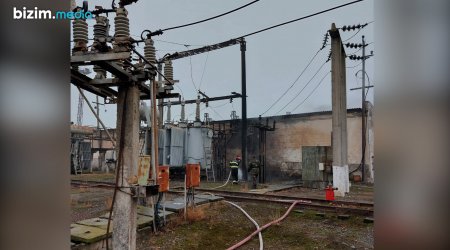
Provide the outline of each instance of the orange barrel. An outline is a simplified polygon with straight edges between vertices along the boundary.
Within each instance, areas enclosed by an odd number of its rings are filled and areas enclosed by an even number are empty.
[[[158,166],[157,172],[159,188],[159,192],[165,192],[169,191],[169,166]]]
[[[200,164],[186,164],[186,186],[187,188],[194,187],[199,187],[200,183]]]

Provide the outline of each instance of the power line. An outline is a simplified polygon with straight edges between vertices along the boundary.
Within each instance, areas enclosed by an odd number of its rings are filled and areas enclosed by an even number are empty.
[[[257,34],[271,29],[295,22],[312,17],[318,15],[337,9],[350,5],[363,1],[365,0],[357,0],[352,2],[344,4],[331,8],[321,11],[305,16],[289,21],[262,29],[239,37],[240,38],[242,38]]]
[[[196,86],[194,82],[193,75],[193,71],[192,62],[191,58],[193,57],[189,57],[190,69],[190,74],[191,80],[195,90],[197,91],[199,90]]]
[[[155,41],[171,44],[178,45],[187,47],[191,46],[198,47],[206,46],[204,45],[200,45],[184,44],[180,43],[171,41],[162,40],[158,39],[154,39],[154,41]]]
[[[205,71],[209,56],[209,52],[208,52],[206,57],[202,73],[201,78],[200,85],[199,83],[199,88],[200,90],[203,80],[203,78]]]
[[[337,9],[350,5],[360,2],[365,1],[363,0],[357,0],[355,1],[337,6],[321,11],[305,16],[292,20],[265,28],[257,31],[246,34],[236,38],[235,39],[248,37],[268,30],[282,26],[295,22],[302,20],[319,15]],[[180,45],[185,45],[183,44],[177,44]]]
[[[163,29],[160,31],[166,31],[181,28],[197,24],[212,20],[229,14],[244,8],[253,4],[257,2],[259,2],[259,0],[256,0],[249,3],[237,8],[221,14],[209,18],[194,22],[182,25],[172,27]]]
[[[222,115],[216,111],[213,107],[209,106],[209,108],[221,118],[224,119]]]
[[[321,50],[320,48],[310,60],[306,66],[295,80],[290,86],[275,102],[265,111],[260,115],[264,115],[266,113],[280,101],[288,92],[297,82],[299,79],[310,65],[316,57]]]
[[[300,103],[291,111],[292,113],[307,100],[314,92],[321,84],[326,77],[327,76],[331,73],[329,72],[331,71],[327,72],[316,86],[304,100]]]
[[[361,61],[360,63],[353,66],[345,67],[348,68],[353,68],[357,67],[363,63]]]
[[[216,106],[210,106],[213,108],[219,108],[224,106],[230,103],[229,102],[228,100],[224,100],[224,101],[228,101],[224,103]]]
[[[293,102],[305,89],[315,77],[320,71],[327,62],[324,62],[321,66],[315,73],[313,76],[305,85],[289,102],[281,109],[277,112],[274,114],[277,114],[284,110],[287,106]]]

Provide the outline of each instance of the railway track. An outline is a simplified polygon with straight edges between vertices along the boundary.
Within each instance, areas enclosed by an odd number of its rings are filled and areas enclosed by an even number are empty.
[[[374,212],[373,203],[349,201],[335,201],[331,202],[323,199],[304,197],[297,197],[282,195],[248,193],[232,191],[214,190],[212,189],[196,188],[197,193],[208,193],[226,198],[227,200],[246,202],[268,203],[284,205],[290,205],[295,200],[300,200],[305,201],[296,205],[297,208],[304,209],[348,215],[358,215],[372,217]],[[86,181],[72,180],[70,185],[81,187],[85,186],[87,187],[110,188],[114,188],[114,183],[102,181]],[[179,188],[175,188],[176,190],[169,191],[169,193],[176,194],[181,194],[184,192]]]
[[[321,199],[313,198],[301,197],[283,196],[263,194],[248,193],[231,191],[221,191],[208,189],[196,188],[197,193],[210,193],[230,200],[243,202],[247,201],[263,203],[272,203],[286,205],[290,205],[295,200],[300,200],[305,201],[295,206],[301,209],[307,209],[325,212],[333,212],[338,214],[359,215],[371,217],[373,216],[373,204],[369,203],[348,201],[334,201],[332,202]],[[170,193],[182,193],[182,191],[170,191]]]

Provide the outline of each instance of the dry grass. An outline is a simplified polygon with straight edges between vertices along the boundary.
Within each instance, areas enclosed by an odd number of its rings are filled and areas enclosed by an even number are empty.
[[[187,221],[192,222],[200,221],[206,218],[205,214],[204,207],[196,207],[192,208],[188,208],[187,211],[186,217]]]

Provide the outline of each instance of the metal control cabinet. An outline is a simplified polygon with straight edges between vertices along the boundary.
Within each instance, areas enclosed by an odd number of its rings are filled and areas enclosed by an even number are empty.
[[[188,188],[195,187],[199,187],[200,185],[200,164],[186,164],[186,187]]]
[[[158,176],[159,192],[165,192],[169,191],[169,166],[158,166],[158,170],[157,174]]]

